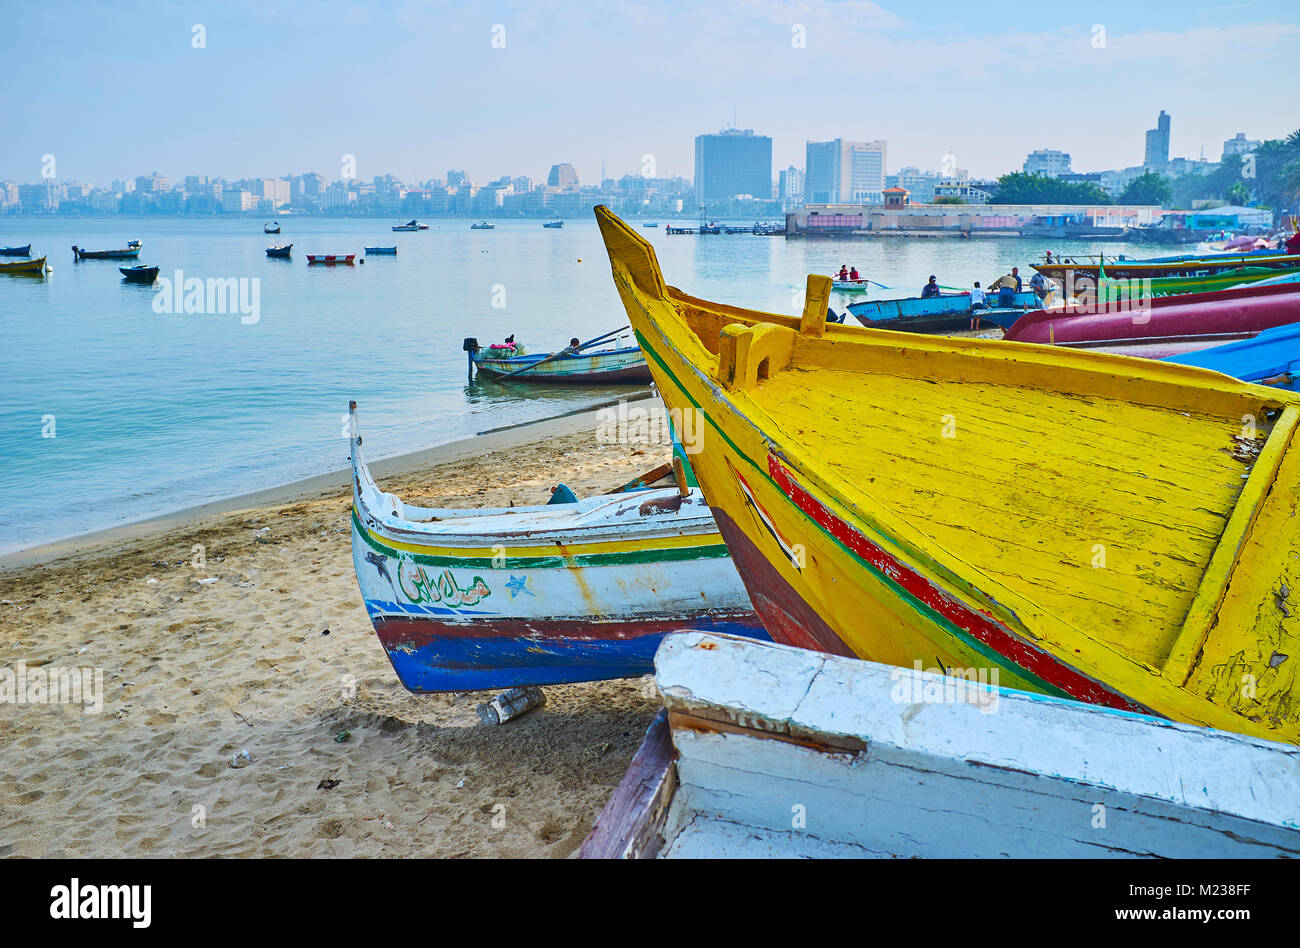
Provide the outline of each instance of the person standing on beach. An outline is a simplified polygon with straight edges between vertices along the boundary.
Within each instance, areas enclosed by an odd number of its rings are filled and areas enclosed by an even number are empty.
[[[1018,275],[1017,268],[1013,268],[1012,272],[999,278],[990,285],[989,290],[998,290],[998,308],[1010,308],[1014,303],[1014,294],[1019,292],[1020,280]]]

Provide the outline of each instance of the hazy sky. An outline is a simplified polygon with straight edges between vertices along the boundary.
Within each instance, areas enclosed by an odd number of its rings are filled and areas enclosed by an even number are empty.
[[[611,177],[642,168],[642,155],[654,155],[656,174],[693,175],[693,137],[733,122],[774,138],[774,169],[803,164],[806,139],[887,139],[889,172],[909,164],[936,169],[950,147],[959,165],[982,177],[1018,169],[1031,149],[1051,146],[1071,153],[1075,170],[1097,170],[1141,163],[1144,133],[1162,108],[1172,114],[1172,155],[1218,159],[1224,139],[1241,130],[1252,138],[1280,137],[1300,126],[1295,80],[1300,51],[1300,3],[1088,2],[1083,4],[913,0],[909,2],[730,0],[709,3],[597,2],[463,3],[209,0],[171,3],[137,0],[19,3],[6,0],[0,50],[7,85],[0,128],[0,179],[38,181],[42,154],[54,154],[58,178],[99,184],[156,170],[174,179],[196,172],[233,178],[317,171],[337,179],[343,154],[354,154],[359,178],[390,172],[410,181],[443,176],[448,168],[465,168],[478,183],[506,174],[543,177],[553,162],[572,161],[584,183],[596,183],[604,158]],[[194,48],[194,25],[202,24],[206,48]]]

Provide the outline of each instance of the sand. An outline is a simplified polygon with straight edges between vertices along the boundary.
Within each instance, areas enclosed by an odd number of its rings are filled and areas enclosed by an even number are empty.
[[[103,669],[103,711],[71,703],[2,703],[5,731],[0,747],[0,856],[59,857],[343,856],[562,857],[572,855],[627,766],[659,704],[650,679],[546,687],[547,705],[501,727],[482,725],[473,711],[485,694],[412,695],[400,685],[372,630],[357,588],[351,559],[346,478],[337,476],[279,490],[277,501],[235,509],[202,509],[13,557],[0,578],[0,669]],[[436,506],[475,507],[544,502],[560,479],[583,495],[609,489],[670,458],[663,445],[598,445],[592,416],[574,416],[375,466],[383,487],[410,501]],[[194,566],[196,544],[203,547],[202,566]]]

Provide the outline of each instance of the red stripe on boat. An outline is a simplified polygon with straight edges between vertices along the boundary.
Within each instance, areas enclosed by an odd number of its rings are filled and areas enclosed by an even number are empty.
[[[971,609],[950,596],[873,543],[854,527],[834,514],[798,482],[775,454],[768,452],[768,470],[773,479],[799,509],[854,553],[911,596],[1000,655],[1076,699],[1123,710],[1149,714],[1153,712],[1064,664],[1048,653],[1034,647],[986,615]]]

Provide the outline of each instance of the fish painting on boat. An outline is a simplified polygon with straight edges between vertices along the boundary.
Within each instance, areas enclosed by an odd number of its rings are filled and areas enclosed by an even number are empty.
[[[354,403],[350,406],[353,479],[352,546],[358,584],[378,637],[404,686],[415,692],[474,690],[639,676],[650,672],[657,643],[667,632],[688,626],[766,638],[698,489],[683,495],[678,488],[636,490],[566,503],[496,509],[432,509],[407,504],[377,486],[366,464]]]
[[[1174,723],[1067,700],[1047,698],[946,674],[933,665],[904,669],[715,634],[683,632],[666,636],[655,657],[655,681],[665,705],[578,852],[579,858],[836,858],[1041,859],[1142,858],[1293,859],[1300,850],[1300,748],[1214,729]],[[1114,818],[1098,830],[1098,804]]]
[[[697,414],[703,425],[692,467],[759,615],[775,641],[896,666],[997,669],[1000,685],[1291,743],[1300,736],[1300,576],[1300,445],[1300,395],[1184,365],[1023,343],[868,331],[825,323],[830,280],[811,276],[801,317],[763,313],[693,298],[665,283],[652,247],[603,206],[595,208],[616,285],[667,408]]]

